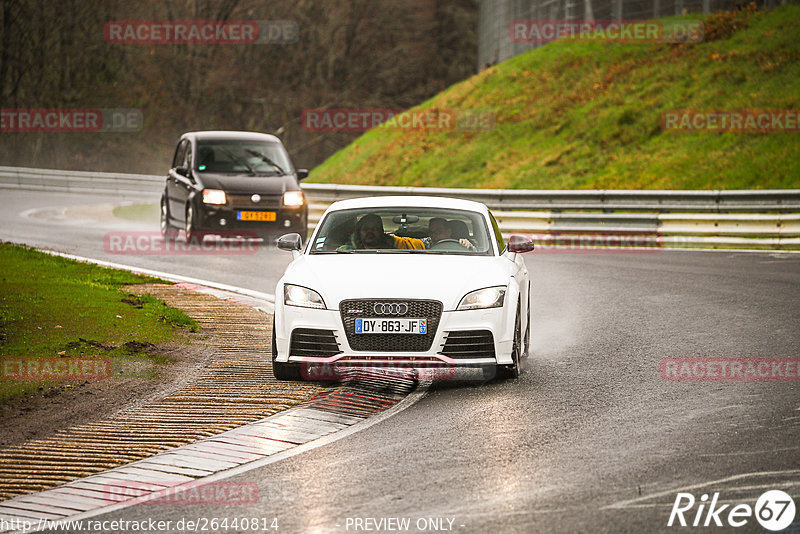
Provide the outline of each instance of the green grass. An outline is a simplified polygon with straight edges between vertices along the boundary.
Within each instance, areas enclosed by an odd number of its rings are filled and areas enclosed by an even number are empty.
[[[158,223],[160,218],[160,208],[158,204],[138,204],[119,206],[115,207],[112,212],[115,217],[138,222]]]
[[[707,39],[699,44],[556,42],[510,59],[440,93],[415,109],[488,110],[496,115],[496,126],[484,132],[371,130],[315,168],[309,181],[340,184],[539,189],[761,189],[800,187],[800,133],[679,133],[662,131],[659,124],[661,113],[670,110],[800,109],[800,5],[789,5],[770,11],[688,17],[705,21]]]
[[[0,358],[25,361],[34,358],[111,358],[114,376],[151,376],[154,364],[165,363],[165,358],[155,353],[150,354],[152,344],[175,340],[176,327],[197,332],[199,324],[185,314],[150,296],[135,296],[119,289],[125,285],[161,281],[157,279],[70,260],[7,243],[0,243]],[[29,390],[51,387],[53,382],[7,380],[0,380],[0,402]]]

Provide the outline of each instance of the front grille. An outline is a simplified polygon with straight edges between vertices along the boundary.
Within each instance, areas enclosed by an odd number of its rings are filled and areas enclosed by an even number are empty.
[[[452,331],[448,333],[444,346],[439,354],[453,358],[495,358],[494,341],[491,331],[485,330],[471,330],[469,331]]]
[[[343,352],[340,348],[333,331],[327,330],[298,328],[292,331],[289,354],[291,356],[303,356],[326,357],[337,355]]]
[[[340,311],[346,335],[351,348],[356,351],[393,352],[421,352],[428,351],[433,343],[440,320],[444,304],[438,301],[428,300],[383,299],[363,299],[361,300],[348,300],[340,302]],[[374,313],[373,307],[376,302],[389,303],[402,303],[408,305],[408,311],[402,317],[415,318],[423,318],[428,319],[427,334],[355,334],[355,319],[360,318],[388,318],[384,316],[379,316]]]
[[[282,196],[269,195],[261,194],[261,199],[257,204],[251,201],[252,194],[228,194],[227,197],[228,202],[227,206],[234,209],[259,211],[263,210],[274,211],[281,207],[282,201]]]

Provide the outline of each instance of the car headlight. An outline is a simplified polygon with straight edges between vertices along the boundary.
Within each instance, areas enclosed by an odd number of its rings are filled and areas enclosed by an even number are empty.
[[[466,310],[481,309],[499,307],[503,306],[506,290],[505,286],[496,286],[473,291],[464,296],[458,306],[456,310]]]
[[[284,305],[321,309],[326,309],[325,303],[319,293],[310,289],[300,286],[289,284],[284,284]]]
[[[302,191],[286,191],[283,196],[283,205],[290,207],[298,207],[304,205],[304,196]]]
[[[206,204],[221,205],[226,203],[226,195],[223,190],[211,189],[203,189],[203,203]]]

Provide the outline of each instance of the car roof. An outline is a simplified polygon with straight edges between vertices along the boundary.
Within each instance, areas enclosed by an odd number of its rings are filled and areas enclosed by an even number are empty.
[[[193,138],[196,140],[209,140],[213,139],[226,140],[259,141],[276,142],[280,143],[280,139],[273,135],[257,132],[235,131],[197,131],[184,133],[182,138]]]
[[[349,209],[395,207],[417,207],[440,208],[458,209],[483,213],[488,213],[488,208],[483,204],[475,201],[435,196],[375,196],[336,201],[329,207],[329,211],[335,211]]]

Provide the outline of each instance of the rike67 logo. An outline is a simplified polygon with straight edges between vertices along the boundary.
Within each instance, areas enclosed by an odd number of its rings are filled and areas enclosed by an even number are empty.
[[[762,494],[757,500],[754,507],[744,503],[734,503],[721,501],[719,492],[715,492],[709,500],[709,494],[703,494],[698,501],[692,493],[678,493],[670,514],[667,526],[720,527],[726,526],[733,527],[740,527],[746,525],[754,517],[764,529],[775,532],[784,530],[793,523],[796,513],[795,503],[792,497],[784,491],[778,490],[770,490]]]

